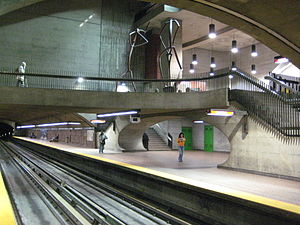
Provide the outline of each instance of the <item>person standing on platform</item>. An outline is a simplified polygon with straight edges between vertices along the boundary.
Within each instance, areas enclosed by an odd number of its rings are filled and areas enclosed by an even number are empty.
[[[143,146],[147,149],[145,150],[149,151],[149,138],[147,134],[145,133],[144,133],[142,138]]]
[[[23,87],[27,86],[25,84],[25,75],[22,74],[25,74],[26,64],[26,62],[22,62],[22,63],[16,71],[21,74],[19,76],[18,74],[16,78],[17,80],[17,87]]]
[[[104,150],[105,142],[106,139],[108,139],[106,135],[105,135],[103,131],[101,131],[99,138],[99,153],[102,154]]]
[[[184,133],[181,132],[179,135],[178,139],[177,139],[179,154],[178,161],[181,162],[183,161],[184,147],[186,140],[184,136]]]

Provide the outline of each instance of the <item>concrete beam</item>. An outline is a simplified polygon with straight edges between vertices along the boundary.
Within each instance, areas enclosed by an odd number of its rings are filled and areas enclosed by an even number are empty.
[[[209,39],[208,35],[204,35],[206,36],[203,36],[194,40],[184,43],[183,42],[182,48],[183,46],[183,50],[187,50],[198,46],[196,45],[201,42],[205,41]],[[229,26],[228,26],[226,27],[225,27],[217,31],[216,32],[217,35],[220,35],[228,32],[232,30],[234,30],[234,28]]]
[[[68,90],[42,89],[32,88],[0,87],[1,98],[0,99],[0,118],[13,120],[18,118],[20,121],[25,120],[26,112],[33,112],[40,110],[42,115],[44,108],[44,113],[55,112],[82,112],[95,113],[105,111],[113,111],[127,109],[142,109],[142,112],[153,113],[172,111],[178,111],[198,109],[219,108],[225,108],[229,106],[228,99],[228,90],[224,88],[219,90],[203,92],[177,93],[134,93],[130,92],[126,93]],[[16,118],[11,119],[12,115]]]
[[[19,9],[42,1],[44,0],[11,0],[7,1],[3,0],[0,0],[0,16],[8,13]]]

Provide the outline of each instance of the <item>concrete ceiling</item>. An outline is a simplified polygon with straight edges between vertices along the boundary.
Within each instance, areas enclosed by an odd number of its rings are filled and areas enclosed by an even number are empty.
[[[182,35],[183,45],[185,50],[192,48],[197,48],[210,49],[213,47],[214,50],[221,51],[230,51],[231,47],[231,41],[235,38],[238,43],[238,47],[241,48],[247,47],[252,44],[257,43],[255,39],[239,30],[232,28],[225,24],[207,17],[190,11],[184,10],[180,10],[177,12],[172,12],[164,11],[160,13],[149,21],[151,28],[160,28],[162,22],[169,18],[175,18],[182,21],[182,28],[183,30]],[[229,30],[218,35],[216,39],[211,39],[207,38],[208,32],[208,27],[210,23],[214,23],[216,27],[216,31],[219,31],[225,28],[231,28]]]
[[[298,67],[300,67],[300,34],[299,30],[300,26],[300,0],[289,0],[287,5],[287,1],[277,0],[270,1],[252,0],[229,0],[225,1],[219,0],[142,0],[144,1],[165,4],[184,9],[197,13],[201,15],[207,16],[236,28],[249,35],[270,48],[274,51],[288,58]]]

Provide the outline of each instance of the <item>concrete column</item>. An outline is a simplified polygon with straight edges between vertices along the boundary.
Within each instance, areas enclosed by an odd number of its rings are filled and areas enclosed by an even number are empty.
[[[148,79],[159,79],[161,78],[160,69],[159,71],[158,57],[160,53],[160,44],[159,29],[152,29],[148,34],[147,33],[149,42],[146,46],[145,59],[145,78]]]
[[[162,73],[163,71],[162,77],[166,79],[170,78],[173,79],[181,78],[182,76],[182,70],[180,69],[176,59],[175,53],[173,50],[171,59],[170,67],[169,67],[167,54],[163,54],[163,56],[161,60],[162,64]],[[171,23],[166,23],[170,20],[168,19],[164,21],[163,21],[161,27],[162,25],[162,29],[165,25],[165,27],[162,33],[162,38],[164,42],[167,47],[170,46],[169,34],[173,34],[170,36],[174,37],[177,27],[175,23],[169,24]],[[174,46],[175,47],[181,66],[183,66],[182,53],[182,21],[178,19],[180,26],[176,34],[176,36],[173,47]],[[161,50],[162,52],[165,48],[161,45]],[[171,25],[172,29],[170,30]]]

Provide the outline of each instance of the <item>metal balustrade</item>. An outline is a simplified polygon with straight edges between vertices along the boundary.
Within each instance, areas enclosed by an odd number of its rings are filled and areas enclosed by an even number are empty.
[[[227,68],[221,70],[215,71],[215,76],[209,76],[209,73],[195,74],[196,78],[182,79],[148,80],[150,79],[129,79],[89,77],[82,77],[83,81],[79,83],[78,76],[66,75],[32,74],[25,74],[25,88],[41,88],[62,89],[75,90],[125,92],[134,91],[133,84],[134,82],[138,92],[169,92],[173,93],[196,92],[201,92],[223,88],[228,88],[230,91],[229,95],[230,101],[234,101],[240,104],[249,114],[254,116],[270,126],[277,131],[286,136],[300,137],[300,93],[275,92],[269,85],[259,80],[255,77],[240,70],[236,71],[231,71]],[[18,73],[6,72],[0,72],[0,86],[16,86]]]

